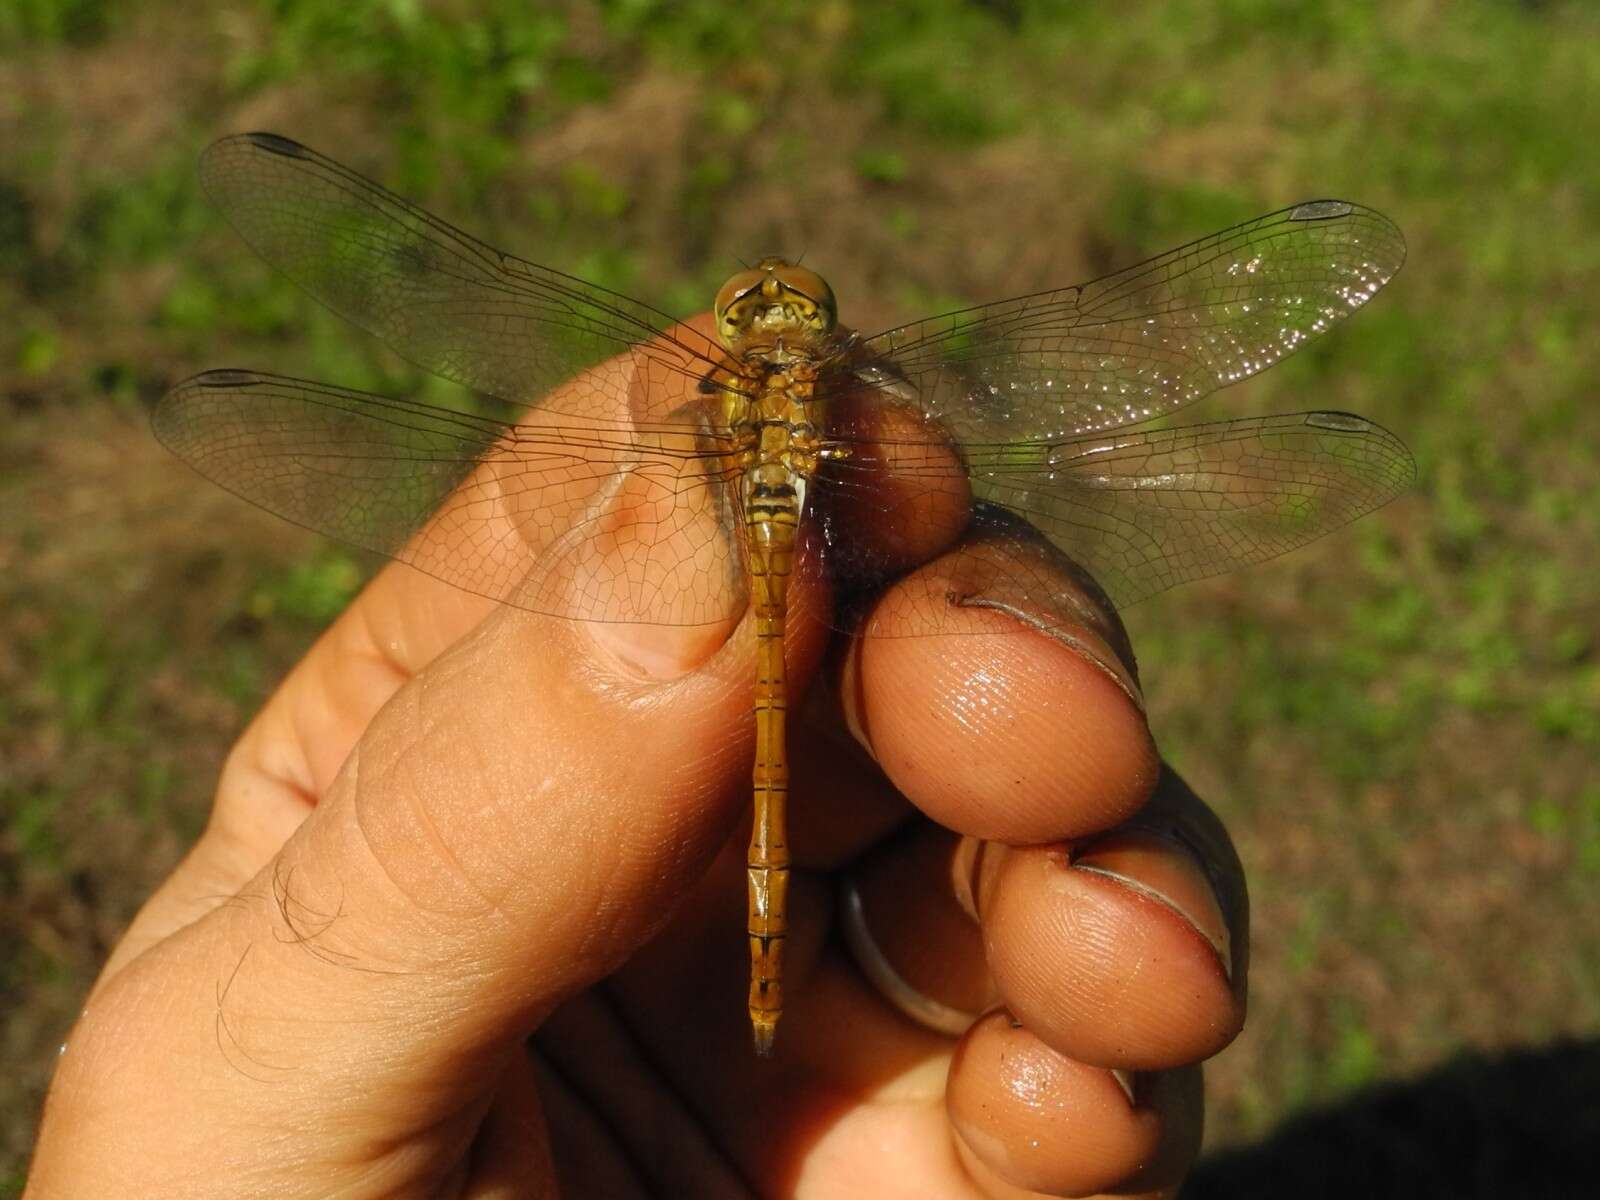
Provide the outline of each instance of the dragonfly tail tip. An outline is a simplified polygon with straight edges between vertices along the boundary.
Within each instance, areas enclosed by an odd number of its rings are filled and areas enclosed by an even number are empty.
[[[768,1021],[758,1021],[752,1023],[753,1042],[755,1054],[761,1058],[772,1058],[775,1041],[776,1022]]]

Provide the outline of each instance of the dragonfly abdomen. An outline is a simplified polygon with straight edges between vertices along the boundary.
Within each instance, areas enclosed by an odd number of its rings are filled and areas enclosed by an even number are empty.
[[[756,1053],[770,1056],[783,1003],[781,982],[783,949],[787,934],[787,896],[790,873],[786,812],[788,781],[785,718],[787,704],[784,647],[788,587],[804,488],[801,478],[768,462],[749,469],[745,483],[745,518],[753,612],[756,635],[755,736],[752,833],[747,855],[747,928],[751,965],[748,1007]]]

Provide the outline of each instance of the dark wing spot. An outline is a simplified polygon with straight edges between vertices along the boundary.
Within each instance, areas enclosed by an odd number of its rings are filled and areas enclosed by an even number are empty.
[[[258,376],[253,372],[235,369],[215,369],[198,374],[193,381],[196,385],[204,387],[233,388],[251,385],[258,382]]]
[[[304,158],[309,156],[307,148],[297,142],[282,136],[267,132],[251,132],[244,135],[256,146],[267,151],[288,157]]]
[[[1321,411],[1306,414],[1305,421],[1307,425],[1343,432],[1364,432],[1373,428],[1372,423],[1365,418],[1349,413],[1333,411]]]
[[[1330,219],[1347,215],[1354,209],[1350,203],[1337,200],[1318,200],[1300,204],[1290,212],[1288,219],[1292,221],[1313,221]]]

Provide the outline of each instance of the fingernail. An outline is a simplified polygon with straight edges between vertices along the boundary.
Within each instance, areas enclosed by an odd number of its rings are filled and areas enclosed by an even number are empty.
[[[667,682],[691,673],[707,661],[728,639],[734,627],[730,622],[719,625],[685,626],[585,622],[583,627],[595,647],[609,655],[613,663],[632,677],[652,682]]]
[[[988,843],[974,836],[968,835],[961,838],[951,855],[951,877],[952,889],[956,902],[975,923],[980,921],[978,902],[979,877]]]
[[[1122,653],[1113,648],[1112,644],[1089,624],[1063,623],[1008,602],[992,600],[979,596],[965,599],[964,606],[986,608],[1001,612],[1050,637],[1087,660],[1108,677],[1129,697],[1142,714],[1146,711],[1145,701],[1137,677],[1131,650],[1124,635],[1117,637]],[[1076,613],[1075,618],[1081,618],[1086,614]]]
[[[829,690],[838,696],[843,723],[850,736],[869,754],[874,754],[870,732],[864,717],[865,704],[862,693],[860,639],[851,637],[845,644],[843,656],[829,664],[834,676],[833,685]]]
[[[1134,1076],[1132,1072],[1122,1069],[1111,1069],[1111,1075],[1120,1086],[1126,1096],[1131,1107],[1136,1105]]]
[[[1213,948],[1227,977],[1232,980],[1231,939],[1226,919],[1214,888],[1197,854],[1181,839],[1141,830],[1123,830],[1100,839],[1072,858],[1072,868],[1107,877],[1136,892],[1159,901],[1183,917]]]

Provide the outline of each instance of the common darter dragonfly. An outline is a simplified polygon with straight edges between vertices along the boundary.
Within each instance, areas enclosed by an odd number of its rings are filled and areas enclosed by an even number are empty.
[[[812,269],[771,257],[733,275],[715,297],[709,334],[636,300],[494,249],[311,149],[275,134],[252,133],[219,140],[201,158],[202,184],[246,242],[315,297],[419,366],[473,390],[476,402],[452,409],[248,370],[207,370],[169,392],[153,414],[156,436],[203,475],[273,513],[500,602],[571,620],[731,631],[748,609],[757,646],[753,830],[748,855],[749,1013],[758,1054],[770,1054],[781,1009],[787,888],[784,626],[792,587],[802,579],[838,599],[826,620],[863,637],[951,633],[949,615],[977,597],[1034,613],[1059,611],[1063,582],[1079,564],[1120,607],[1177,584],[1281,555],[1385,503],[1410,483],[1414,463],[1400,440],[1364,417],[1314,411],[1165,427],[1161,420],[1200,397],[1266,369],[1362,307],[1401,267],[1404,239],[1383,215],[1344,200],[1311,200],[1260,217],[1087,283],[967,308],[863,337],[838,325],[833,291]],[[925,601],[845,602],[938,557]]]

